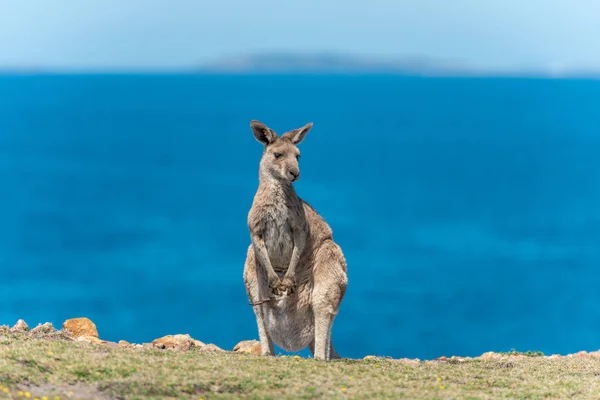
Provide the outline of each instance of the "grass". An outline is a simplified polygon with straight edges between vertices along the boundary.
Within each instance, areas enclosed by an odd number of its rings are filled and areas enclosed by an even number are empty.
[[[544,353],[540,351],[532,351],[520,352],[513,349],[514,350],[512,350],[508,352],[499,352],[499,354],[504,355],[523,355],[529,357],[543,357]]]
[[[544,357],[525,357],[519,354],[508,354],[496,359],[479,359],[415,362],[405,362],[389,359],[347,360],[325,362],[293,357],[265,357],[225,352],[206,352],[196,349],[184,352],[149,349],[117,348],[62,340],[36,339],[31,334],[0,332],[0,399],[60,400],[65,399],[160,399],[168,398],[195,399],[312,399],[316,398],[347,399],[423,398],[432,399],[487,399],[510,398],[529,399],[600,398],[600,359],[589,357],[563,357],[551,359]]]

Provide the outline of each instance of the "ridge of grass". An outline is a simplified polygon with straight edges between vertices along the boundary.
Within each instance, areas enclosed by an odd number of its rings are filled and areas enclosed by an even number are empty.
[[[425,361],[397,360],[386,358],[371,358],[364,360],[347,359],[325,362],[296,357],[266,357],[230,352],[206,351],[192,348],[188,351],[172,351],[147,348],[142,349],[113,347],[48,338],[40,339],[26,333],[0,332],[0,399],[60,400],[67,399],[303,399],[396,399],[401,398],[420,399],[486,399],[509,398],[529,399],[600,398],[600,359],[591,356],[550,358],[541,356],[539,352],[507,352],[495,359],[474,358]]]
[[[498,354],[505,355],[522,355],[528,357],[541,357],[545,356],[543,352],[539,351],[529,351],[521,352],[514,349],[509,350],[511,351],[505,352],[498,352]]]

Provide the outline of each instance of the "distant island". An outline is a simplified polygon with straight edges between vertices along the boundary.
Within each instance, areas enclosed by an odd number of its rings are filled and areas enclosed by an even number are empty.
[[[33,65],[0,65],[0,75],[89,74],[196,74],[219,75],[291,75],[295,74],[318,75],[390,75],[418,77],[492,77],[582,79],[600,80],[600,69],[578,69],[565,67],[531,68],[523,68],[515,67],[507,69],[493,69],[474,66],[460,60],[443,60],[421,56],[394,56],[387,57],[368,55],[358,55],[330,52],[298,52],[272,51],[222,57],[212,61],[198,63],[194,65],[180,66],[166,69],[149,66],[141,69],[113,67],[93,68],[74,68],[64,69],[37,64]]]
[[[458,69],[423,58],[406,58],[398,60],[379,59],[357,56],[327,53],[312,53],[308,54],[290,53],[264,53],[244,56],[237,56],[220,59],[200,66],[199,71],[212,72],[237,72],[260,73],[385,73],[405,73],[414,74],[444,72],[453,71],[458,73]]]
[[[308,53],[270,52],[220,58],[215,61],[203,64],[194,70],[198,73],[235,74],[385,74],[413,76],[453,76],[458,77],[487,76],[552,77],[591,78],[596,79],[600,78],[600,71],[542,70],[500,70],[496,71],[472,67],[464,63],[454,62],[446,62],[425,57],[408,57],[386,58],[330,53]]]

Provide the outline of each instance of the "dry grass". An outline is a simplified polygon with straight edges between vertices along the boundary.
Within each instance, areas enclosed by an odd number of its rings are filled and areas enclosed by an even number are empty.
[[[460,362],[456,360],[409,363],[386,359],[358,360],[344,360],[326,363],[309,359],[264,357],[225,352],[204,352],[197,350],[182,352],[148,349],[124,349],[52,339],[35,339],[31,335],[4,332],[0,336],[0,398],[59,399],[74,398],[78,399],[247,398],[257,399],[314,398],[343,398],[370,399],[377,398],[478,399],[517,398],[524,399],[555,398],[600,399],[600,360],[592,357],[549,359],[545,357],[504,356],[496,360],[473,359]]]

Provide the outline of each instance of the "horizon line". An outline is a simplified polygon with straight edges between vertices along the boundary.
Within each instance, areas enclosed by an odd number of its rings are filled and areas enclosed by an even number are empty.
[[[561,79],[585,79],[596,80],[600,79],[600,71],[564,71],[560,72],[528,70],[500,71],[491,70],[473,71],[408,71],[396,70],[385,71],[374,69],[354,70],[350,68],[346,70],[334,70],[325,68],[315,69],[304,69],[300,68],[292,69],[252,69],[206,68],[202,67],[198,68],[22,68],[0,67],[0,76],[40,76],[44,75],[79,76],[99,76],[104,75],[123,76],[176,75],[228,76],[388,76],[424,78],[518,78]]]
[[[24,63],[0,64],[0,74],[65,74],[80,75],[117,74],[185,74],[238,75],[263,75],[267,74],[282,75],[299,74],[356,75],[446,76],[451,77],[542,77],[553,78],[586,77],[600,78],[600,67],[557,65],[532,66],[526,65],[498,66],[494,67],[477,65],[456,59],[433,57],[421,54],[373,55],[334,51],[288,51],[273,49],[246,53],[226,54],[196,63],[175,66],[141,65],[136,66],[100,65],[51,65],[32,62]]]

